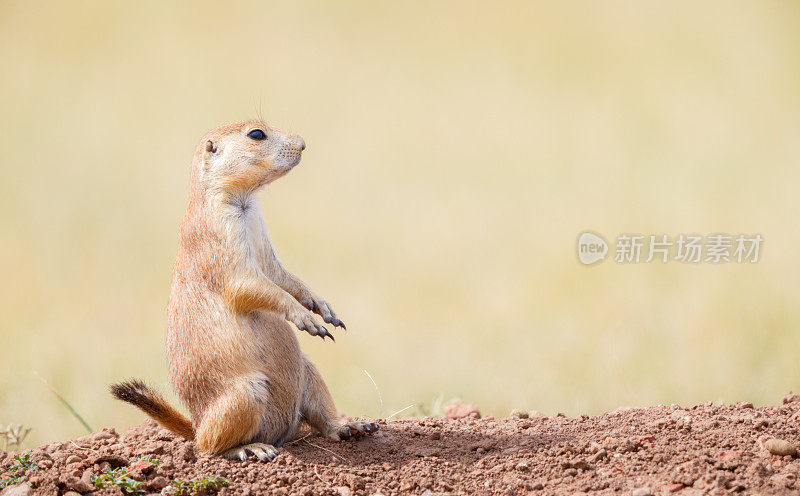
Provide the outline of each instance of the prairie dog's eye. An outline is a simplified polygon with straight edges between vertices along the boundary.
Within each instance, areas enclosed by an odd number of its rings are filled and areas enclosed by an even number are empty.
[[[265,140],[266,136],[265,132],[259,129],[254,129],[247,134],[248,137],[254,140],[260,141],[261,140]]]

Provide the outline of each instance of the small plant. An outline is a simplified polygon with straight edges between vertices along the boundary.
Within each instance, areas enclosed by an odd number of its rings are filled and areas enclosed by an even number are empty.
[[[26,453],[13,455],[13,460],[16,462],[8,469],[12,472],[34,470],[39,468],[35,461],[32,458],[32,452],[28,452]]]
[[[20,425],[15,426],[10,424],[4,428],[0,426],[0,443],[2,446],[2,450],[7,451],[15,449],[19,449],[26,436],[30,433],[31,428]]]
[[[148,455],[142,455],[132,460],[131,463],[138,461],[143,461],[151,463],[155,465],[159,465],[162,463],[158,458]]]
[[[195,493],[206,494],[214,493],[223,487],[228,486],[230,483],[226,478],[214,475],[215,476],[207,476],[197,479],[191,479],[187,480],[181,479],[174,479],[172,482],[174,490],[169,493],[176,496],[187,496]]]
[[[95,487],[102,489],[114,486],[120,487],[125,493],[141,493],[145,492],[141,486],[145,483],[132,479],[126,467],[121,467],[116,469],[107,468],[106,472],[99,476],[91,476],[91,481]]]
[[[4,489],[9,486],[14,485],[20,484],[22,482],[20,477],[14,476],[9,474],[5,474],[0,477],[0,490]]]
[[[30,452],[21,454],[17,454],[13,456],[14,463],[9,468],[10,471],[0,476],[0,490],[12,485],[17,485],[24,481],[24,477],[29,470],[35,470],[39,468],[35,461],[32,458],[32,453]]]

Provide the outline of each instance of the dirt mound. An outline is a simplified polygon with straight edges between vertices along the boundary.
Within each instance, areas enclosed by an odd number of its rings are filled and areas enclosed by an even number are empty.
[[[8,487],[25,494],[26,483],[35,487],[30,494],[61,494],[70,490],[85,494],[126,494],[123,488],[142,493],[181,494],[201,493],[238,494],[358,495],[363,494],[568,494],[583,493],[649,495],[723,493],[795,494],[799,487],[800,463],[794,448],[800,441],[800,402],[789,396],[786,405],[754,409],[750,404],[727,406],[707,404],[684,409],[678,406],[622,409],[596,417],[475,418],[475,414],[462,419],[427,418],[380,422],[383,430],[371,437],[357,441],[337,442],[311,436],[283,447],[281,455],[271,463],[229,461],[195,452],[194,446],[148,421],[121,435],[109,428],[72,442],[47,444],[33,451],[26,463],[39,466],[25,470],[26,457],[0,454],[0,473],[19,477],[23,484]]]

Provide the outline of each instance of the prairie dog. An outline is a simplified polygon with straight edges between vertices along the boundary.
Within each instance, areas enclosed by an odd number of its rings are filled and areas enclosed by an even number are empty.
[[[278,455],[277,446],[294,436],[302,422],[332,439],[345,439],[379,430],[378,423],[360,421],[341,424],[329,391],[314,364],[302,352],[290,323],[314,336],[334,338],[315,317],[314,311],[328,324],[345,327],[329,304],[281,264],[270,240],[254,192],[286,174],[299,163],[306,144],[300,136],[284,133],[257,120],[227,124],[206,134],[193,155],[189,204],[180,229],[180,240],[169,301],[169,324],[167,346],[171,384],[190,412],[191,421],[141,381],[133,380],[111,386],[114,397],[135,405],[166,428],[192,441],[203,451],[245,461],[251,455],[265,462]]]

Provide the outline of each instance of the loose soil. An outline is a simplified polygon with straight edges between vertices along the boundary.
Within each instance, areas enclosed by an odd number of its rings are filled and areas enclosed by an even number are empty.
[[[635,496],[717,494],[797,494],[800,461],[793,449],[800,441],[800,396],[789,395],[782,406],[754,408],[746,403],[729,406],[706,404],[692,407],[666,406],[622,409],[595,417],[478,418],[474,412],[461,419],[431,418],[380,421],[382,431],[364,439],[339,442],[312,436],[282,447],[280,456],[271,463],[229,461],[197,452],[192,444],[147,421],[121,435],[110,428],[70,442],[49,444],[33,450],[32,457],[40,467],[24,475],[34,488],[27,492],[28,486],[9,486],[19,493],[54,495],[72,491],[82,494],[125,494],[117,487],[93,491],[91,478],[115,467],[126,467],[145,493],[168,494],[175,491],[172,480],[222,476],[231,483],[219,490],[219,495],[346,495],[531,494],[631,494]],[[13,463],[12,454],[0,453],[0,474],[7,473]],[[159,464],[134,460],[144,455],[156,458]]]

